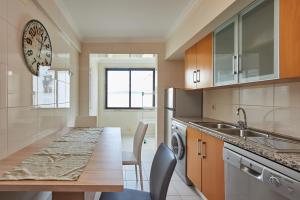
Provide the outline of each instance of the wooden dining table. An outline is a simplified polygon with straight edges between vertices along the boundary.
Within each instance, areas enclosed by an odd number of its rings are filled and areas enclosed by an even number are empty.
[[[84,200],[93,199],[96,192],[122,192],[124,187],[123,182],[122,153],[121,131],[120,128],[113,128],[105,127],[99,137],[98,143],[97,143],[93,153],[88,163],[78,180],[74,181],[48,181],[32,180],[0,181],[0,191],[24,191],[33,192],[52,191],[52,200]],[[4,159],[0,161],[0,175],[9,170],[10,170],[27,158],[33,154],[48,146],[53,140],[69,132],[72,128],[66,128],[50,135],[16,152]]]

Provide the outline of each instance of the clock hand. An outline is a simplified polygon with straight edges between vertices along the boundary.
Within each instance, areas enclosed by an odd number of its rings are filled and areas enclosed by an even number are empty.
[[[38,39],[38,41],[41,45],[40,44],[40,49],[38,57],[40,58],[40,56],[43,45],[44,42],[42,41],[41,43]]]

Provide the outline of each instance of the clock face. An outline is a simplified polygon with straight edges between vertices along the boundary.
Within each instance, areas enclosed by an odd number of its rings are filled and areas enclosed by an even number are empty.
[[[35,20],[30,20],[26,25],[23,34],[23,52],[26,63],[28,68],[34,75],[38,75],[39,69],[40,67],[45,66],[51,66],[52,56],[52,48],[50,38],[46,29],[45,28],[39,21]]]

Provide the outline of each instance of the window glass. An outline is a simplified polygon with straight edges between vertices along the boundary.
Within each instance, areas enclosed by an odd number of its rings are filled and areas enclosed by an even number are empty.
[[[39,107],[47,108],[51,107],[49,108],[55,107],[56,90],[55,85],[55,71],[53,70],[48,70],[48,72],[43,74],[43,75],[38,77],[38,87],[37,100]]]
[[[125,68],[119,69],[113,68],[111,69],[106,69],[106,108],[150,108],[154,107],[154,85],[155,69],[131,69]]]
[[[107,70],[107,107],[114,108],[120,108],[129,107],[129,71],[113,71],[109,70],[108,72]]]
[[[132,71],[131,74],[131,107],[153,107],[153,71]]]

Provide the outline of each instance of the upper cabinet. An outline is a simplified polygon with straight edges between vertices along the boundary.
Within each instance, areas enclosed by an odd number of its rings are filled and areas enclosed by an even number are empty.
[[[300,0],[257,0],[215,30],[213,34],[208,35],[186,51],[186,70],[185,75],[186,81],[185,85],[187,89],[207,88],[208,87],[261,81],[292,78],[300,78],[300,28],[299,24],[300,18]]]
[[[185,88],[188,89],[196,89],[197,85],[196,76],[197,71],[196,73],[197,68],[196,65],[197,64],[196,59],[196,45],[195,45],[189,49],[185,52]]]
[[[196,45],[197,50],[196,51],[197,71],[196,77],[197,79],[197,88],[205,88],[212,87],[213,85],[213,38],[212,34],[208,34],[208,35],[198,42]]]
[[[230,84],[251,82],[265,80],[269,80],[279,78],[278,67],[278,54],[279,50],[278,45],[278,0],[259,0],[244,10],[239,14],[217,29],[214,33],[214,75],[215,85],[226,85]]]
[[[225,24],[218,28],[214,33],[214,85],[224,85],[233,84],[238,82],[237,70],[238,52],[238,34],[237,29],[238,17],[232,19]]]
[[[209,34],[185,52],[185,88],[188,89],[197,89],[211,87],[213,86],[213,52],[212,48],[213,44],[212,39],[213,39],[212,34]]]
[[[300,20],[300,0],[281,0],[279,5],[280,15],[280,55],[280,78],[289,78],[300,77],[300,36],[299,38],[300,28],[299,24]]]
[[[241,83],[275,79],[279,78],[278,61],[278,54],[279,50],[278,45],[278,16],[278,1],[270,0],[266,0],[264,1],[259,1],[242,12],[239,18],[239,79]]]

